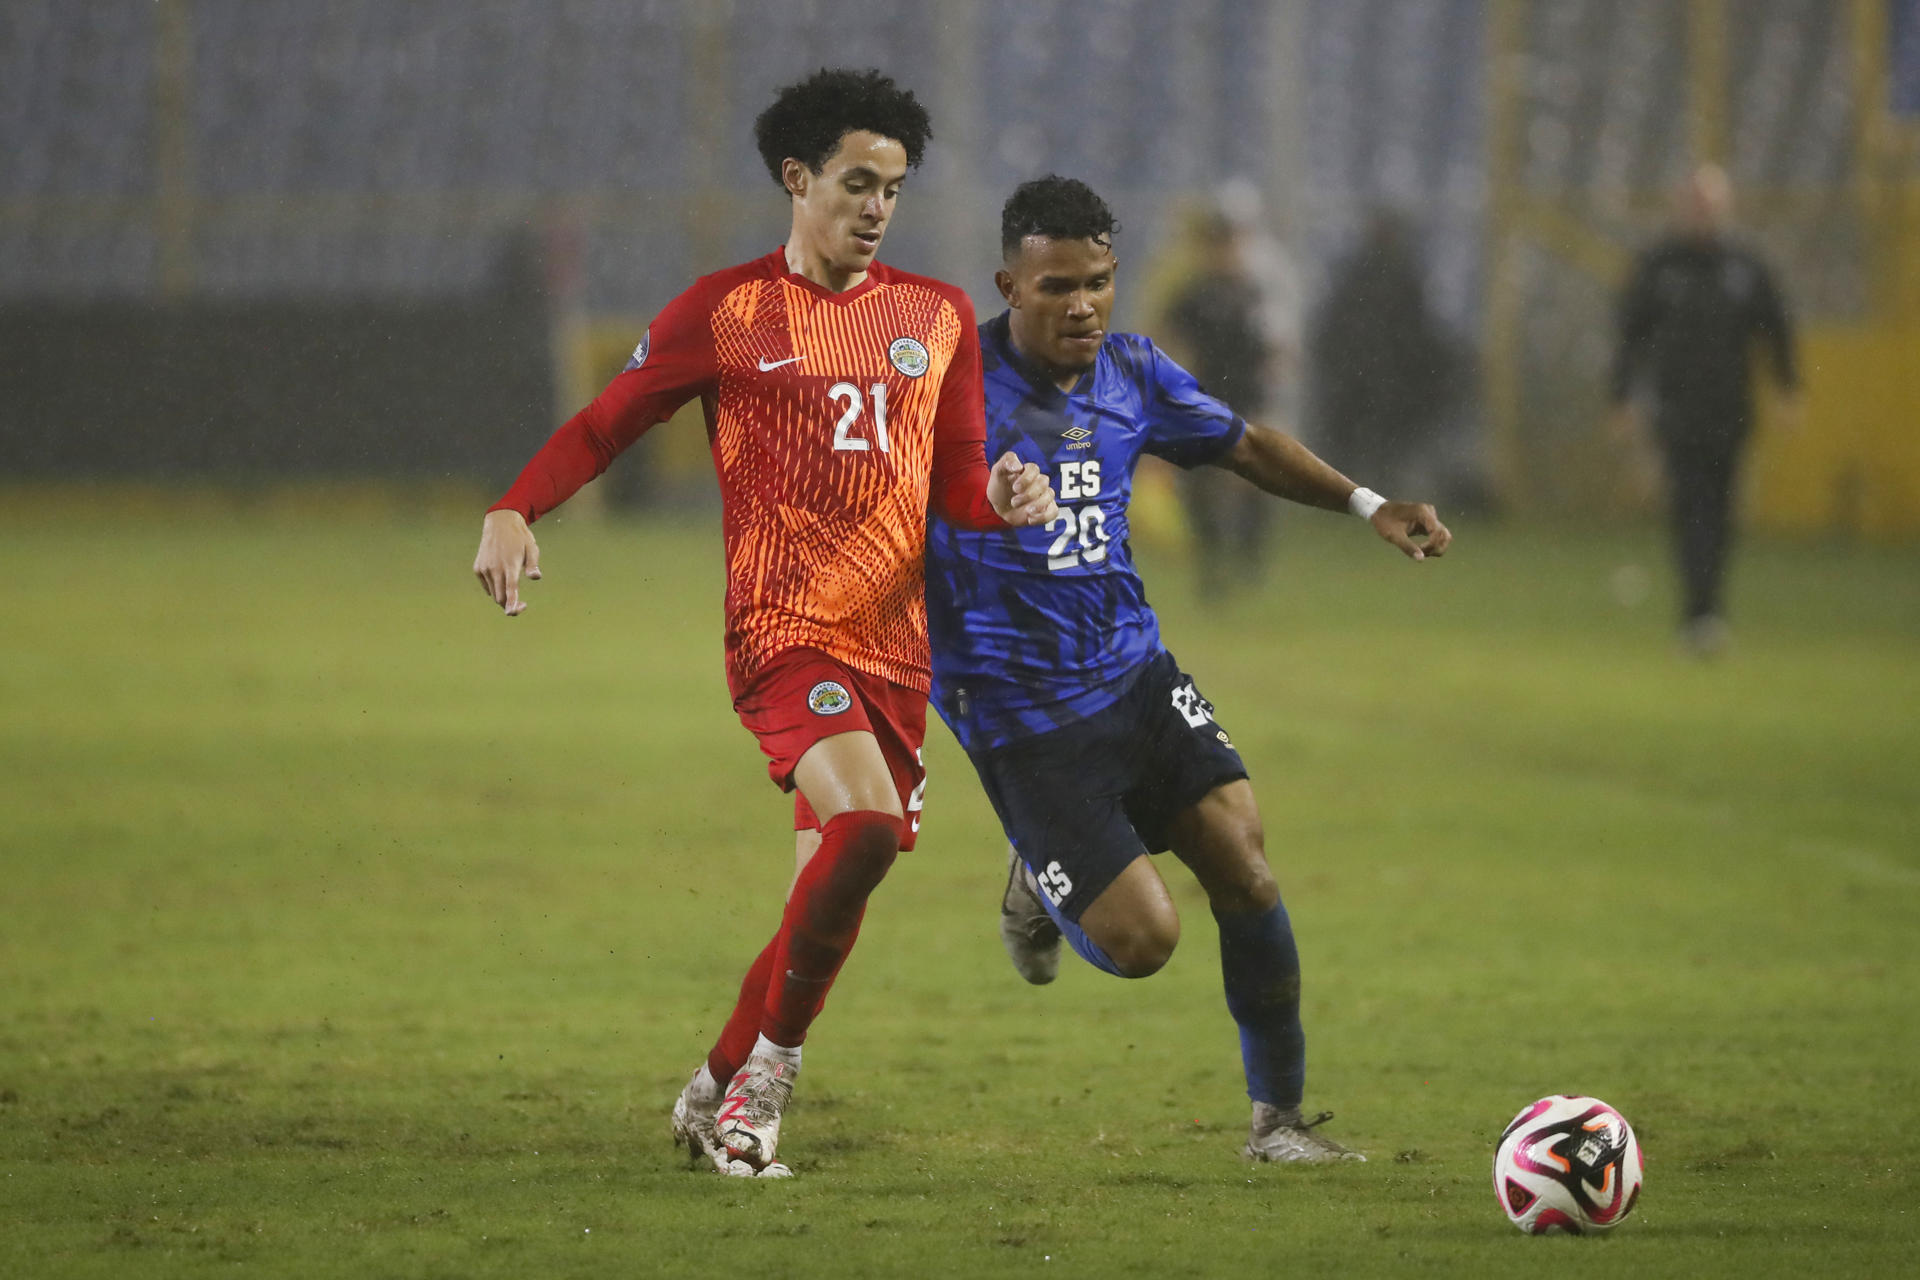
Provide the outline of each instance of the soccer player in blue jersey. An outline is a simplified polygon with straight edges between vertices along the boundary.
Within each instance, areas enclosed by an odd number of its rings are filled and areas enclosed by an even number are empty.
[[[1362,516],[1378,535],[1416,561],[1443,554],[1451,536],[1429,504],[1386,501],[1353,483],[1283,432],[1244,421],[1142,336],[1107,331],[1114,296],[1116,223],[1107,205],[1083,183],[1052,175],[1020,186],[1002,210],[1003,265],[995,277],[1008,309],[981,327],[990,457],[1009,450],[1052,474],[1061,514],[1045,527],[977,533],[931,520],[926,559],[935,705],[968,753],[1013,845],[1000,929],[1012,961],[1029,983],[1049,983],[1056,976],[1062,935],[1087,962],[1121,977],[1146,977],[1165,965],[1180,935],[1176,906],[1148,854],[1171,849],[1205,888],[1218,928],[1227,1007],[1238,1029],[1253,1121],[1243,1155],[1257,1161],[1314,1162],[1365,1158],[1326,1138],[1301,1112],[1304,1078],[1299,959],[1287,912],[1264,853],[1261,820],[1244,764],[1194,682],[1164,647],[1130,556],[1127,519],[1133,472],[1143,451],[1185,466],[1222,465],[1278,497]]]

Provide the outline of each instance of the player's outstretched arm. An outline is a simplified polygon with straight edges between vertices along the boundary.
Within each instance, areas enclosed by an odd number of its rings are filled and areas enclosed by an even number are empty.
[[[995,511],[1008,524],[1016,527],[1048,524],[1058,517],[1059,512],[1049,476],[1035,464],[1022,462],[1014,452],[1008,450],[990,469],[987,487],[987,496]]]
[[[483,522],[483,531],[473,570],[482,587],[510,617],[519,615],[528,605],[519,598],[519,581],[523,572],[530,579],[540,579],[538,545],[524,517],[518,511],[499,509],[487,512]]]
[[[1366,502],[1374,509],[1364,511],[1353,505],[1357,495],[1368,494],[1288,434],[1249,422],[1240,438],[1219,462],[1271,494],[1328,510],[1351,510],[1366,517],[1380,536],[1416,560],[1443,555],[1452,537],[1430,504],[1393,501]]]

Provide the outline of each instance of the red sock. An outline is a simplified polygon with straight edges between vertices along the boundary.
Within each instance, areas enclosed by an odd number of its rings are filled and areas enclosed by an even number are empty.
[[[777,931],[752,964],[743,979],[736,1005],[707,1059],[709,1073],[723,1088],[745,1062],[759,1033],[771,974],[780,935]]]
[[[800,1047],[858,933],[868,896],[877,887],[897,854],[904,831],[903,819],[875,811],[850,811],[825,823],[820,847],[799,876],[788,901],[776,945],[759,1032],[777,1045]]]

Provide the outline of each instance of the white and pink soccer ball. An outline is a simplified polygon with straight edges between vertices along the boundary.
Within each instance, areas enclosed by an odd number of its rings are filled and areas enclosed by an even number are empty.
[[[1590,1096],[1552,1095],[1528,1105],[1509,1123],[1502,1135],[1493,1160],[1493,1183],[1502,1208],[1514,1225],[1531,1234],[1566,1232],[1575,1234],[1596,1233],[1611,1229],[1632,1211],[1644,1180],[1638,1140],[1624,1116],[1607,1104]]]

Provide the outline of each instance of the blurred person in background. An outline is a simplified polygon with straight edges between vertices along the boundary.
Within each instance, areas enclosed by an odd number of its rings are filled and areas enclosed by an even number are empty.
[[[1399,488],[1413,462],[1432,450],[1435,434],[1448,419],[1463,382],[1459,372],[1460,354],[1429,305],[1425,275],[1410,224],[1397,212],[1379,209],[1372,214],[1357,247],[1333,269],[1328,292],[1317,313],[1310,344],[1311,378],[1320,446],[1331,462],[1355,473],[1378,477]]]
[[[699,279],[656,317],[624,369],[593,402],[557,430],[486,516],[473,572],[508,617],[523,612],[519,578],[542,576],[530,525],[607,468],[621,451],[692,398],[702,399],[721,492],[726,563],[726,671],[736,713],[767,755],[772,781],[795,797],[798,863],[777,931],[746,972],[731,1016],[671,1110],[671,1132],[692,1158],[733,1176],[789,1177],[776,1146],[808,1032],[856,939],[869,896],[918,834],[926,774],[920,756],[930,682],[923,557],[930,510],[957,527],[990,535],[1055,516],[1044,474],[1009,454],[990,470],[985,460],[979,345],[971,303],[964,291],[875,261],[908,171],[919,164],[932,127],[920,102],[879,71],[824,70],[783,90],[754,123],[760,156],[791,207],[789,240],[767,256]]]
[[[1008,309],[980,327],[989,438],[994,448],[1044,468],[1056,479],[1060,514],[1044,528],[978,534],[936,517],[928,526],[929,618],[937,709],[970,757],[1010,843],[999,930],[1016,972],[1035,985],[1056,978],[1063,939],[1090,965],[1122,978],[1146,978],[1169,961],[1182,929],[1173,898],[1149,855],[1171,849],[1204,889],[1216,925],[1226,1009],[1236,1027],[1251,1117],[1243,1155],[1251,1161],[1312,1163],[1364,1159],[1319,1131],[1327,1115],[1304,1117],[1305,1044],[1300,1007],[1301,965],[1289,916],[1266,856],[1261,818],[1245,765],[1211,704],[1165,646],[1132,556],[1129,511],[1137,465],[1149,454],[1183,468],[1226,468],[1272,497],[1361,516],[1374,534],[1416,561],[1443,555],[1452,537],[1428,503],[1387,500],[1356,485],[1285,433],[1245,419],[1143,336],[1108,331],[1115,296],[1117,222],[1109,206],[1083,182],[1053,175],[1020,185],[1003,206],[998,286]]]
[[[1800,410],[1793,326],[1786,304],[1764,260],[1731,234],[1732,190],[1724,170],[1709,164],[1696,170],[1678,187],[1671,230],[1642,253],[1631,272],[1618,307],[1618,341],[1610,386],[1612,435],[1624,445],[1643,437],[1645,416],[1666,469],[1672,534],[1682,586],[1682,642],[1697,656],[1713,656],[1727,645],[1723,585],[1732,537],[1733,507],[1739,464],[1755,418],[1750,351],[1757,342],[1765,347],[1774,379],[1783,394],[1782,420],[1796,427]]]
[[[1158,326],[1171,353],[1186,364],[1202,386],[1244,418],[1294,419],[1279,402],[1291,391],[1297,366],[1298,280],[1282,245],[1261,229],[1259,195],[1249,182],[1228,183],[1215,198],[1191,215],[1186,229],[1191,275],[1168,302]],[[1255,485],[1221,468],[1197,468],[1181,473],[1180,487],[1195,546],[1197,588],[1202,601],[1219,601],[1237,584],[1253,585],[1261,579],[1274,507]]]

